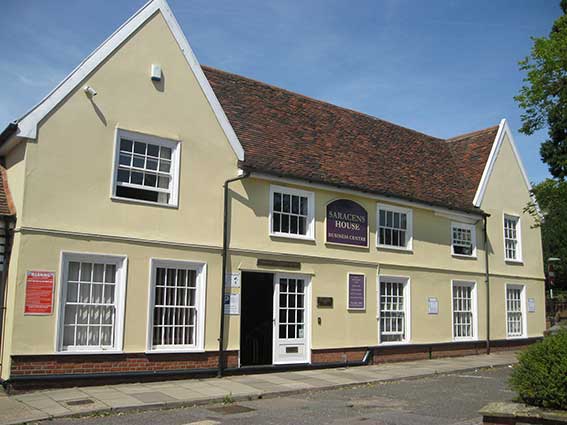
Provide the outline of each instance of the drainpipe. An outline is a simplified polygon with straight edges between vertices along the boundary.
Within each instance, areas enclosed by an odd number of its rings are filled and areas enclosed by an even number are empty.
[[[8,269],[11,255],[12,237],[11,223],[15,223],[15,216],[4,216],[5,249],[4,256],[4,265],[0,280],[0,377],[2,371],[4,347],[5,335],[5,319],[7,307],[5,304],[5,298],[7,290],[7,285]]]
[[[485,255],[485,270],[486,296],[486,354],[490,354],[491,349],[490,344],[490,285],[489,262],[489,248],[487,226],[487,214],[483,218],[484,247]]]
[[[226,180],[223,186],[224,192],[223,228],[222,264],[220,307],[220,332],[218,342],[219,340],[219,355],[217,376],[222,378],[224,369],[224,359],[225,355],[224,350],[224,324],[225,320],[224,307],[224,296],[226,288],[226,273],[229,244],[228,225],[229,218],[228,209],[229,183],[245,179],[250,176],[250,172],[244,172],[244,173],[234,178]]]

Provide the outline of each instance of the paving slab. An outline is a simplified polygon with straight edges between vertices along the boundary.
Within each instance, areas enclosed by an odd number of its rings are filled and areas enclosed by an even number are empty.
[[[243,399],[250,397],[254,398],[267,394],[274,395],[292,392],[297,392],[332,388],[390,380],[395,380],[444,373],[462,372],[468,370],[516,363],[516,353],[505,352],[465,357],[413,361],[402,363],[386,363],[368,366],[270,373],[259,375],[232,376],[223,378],[174,380],[142,384],[138,383],[76,388],[45,390],[11,396],[0,395],[0,425],[17,424],[33,421],[100,411],[153,408],[166,406],[217,401],[227,396]]]

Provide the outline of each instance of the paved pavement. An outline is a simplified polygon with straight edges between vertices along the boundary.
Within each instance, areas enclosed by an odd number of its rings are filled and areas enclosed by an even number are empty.
[[[0,398],[0,425],[16,424],[76,415],[117,413],[139,409],[158,409],[226,402],[226,407],[238,408],[233,402],[278,396],[282,396],[319,390],[411,379],[441,374],[454,373],[495,366],[509,365],[516,362],[516,352],[504,352],[485,355],[427,360],[359,367],[274,373],[258,375],[234,376],[221,378],[182,380],[63,389],[46,390]],[[270,406],[281,402],[284,398],[269,400]],[[455,395],[452,387],[444,387],[445,391]],[[217,423],[213,420],[202,425]],[[451,423],[447,422],[421,422],[426,423]],[[296,396],[297,401],[305,399]],[[460,398],[467,394],[458,394]]]
[[[116,415],[94,416],[78,418],[55,418],[48,425],[153,425],[157,423],[171,425],[318,425],[322,424],[343,425],[481,425],[482,417],[477,411],[491,401],[508,401],[516,395],[506,387],[510,370],[507,366],[473,371],[457,372],[392,382],[380,382],[344,388],[306,392],[263,400],[243,401],[224,405],[220,404],[124,413]]]

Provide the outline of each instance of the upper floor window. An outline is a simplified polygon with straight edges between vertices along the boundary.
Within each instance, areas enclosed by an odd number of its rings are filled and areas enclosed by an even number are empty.
[[[521,242],[520,221],[520,217],[504,214],[504,239],[505,259],[508,261],[522,261],[521,250]]]
[[[113,196],[117,198],[130,199],[139,201],[173,206],[177,206],[177,192],[179,176],[179,143],[180,142],[118,129],[117,131],[116,154],[114,169],[114,177]]]
[[[282,236],[307,239],[313,239],[314,235],[314,193],[285,187],[275,186],[271,186],[270,191],[270,234],[276,236]]]
[[[472,257],[476,256],[476,233],[474,225],[459,223],[452,223],[451,227],[452,239],[452,254],[459,256],[467,256]]]
[[[62,351],[118,351],[122,349],[122,332],[123,326],[126,258],[120,256],[85,254],[63,253],[62,288],[61,292],[59,348]]]
[[[412,249],[412,210],[388,205],[378,204],[378,216],[377,247],[383,247],[410,250]]]

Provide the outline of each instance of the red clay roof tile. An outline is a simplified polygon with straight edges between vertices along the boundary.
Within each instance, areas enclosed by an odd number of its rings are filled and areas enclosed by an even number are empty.
[[[472,202],[497,131],[495,127],[445,140],[431,136],[361,113],[317,100],[241,76],[204,66],[203,70],[244,148],[245,158],[242,167],[249,170],[310,181],[467,211],[477,211]]]

